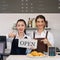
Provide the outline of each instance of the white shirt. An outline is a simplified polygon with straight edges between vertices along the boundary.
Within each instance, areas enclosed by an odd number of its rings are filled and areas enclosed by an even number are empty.
[[[24,34],[25,35],[21,38],[19,36],[17,32],[16,37],[17,39],[23,39],[28,38],[26,39],[31,39],[28,35]]]
[[[35,33],[35,38],[45,38],[46,37],[46,33],[47,31],[45,29],[43,32],[42,31],[40,35],[36,30]],[[48,31],[47,37],[48,40],[53,47],[54,45],[54,38],[51,32]]]

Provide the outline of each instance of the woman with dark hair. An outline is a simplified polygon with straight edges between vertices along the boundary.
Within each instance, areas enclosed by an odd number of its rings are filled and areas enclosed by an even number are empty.
[[[51,33],[46,30],[45,31],[45,27],[47,27],[47,25],[48,25],[46,20],[44,16],[42,15],[38,15],[35,20],[37,29],[38,30],[34,31],[33,35],[34,33],[33,38],[38,40],[38,45],[36,50],[41,52],[46,51],[47,51],[48,46],[54,46],[54,39],[52,33]]]
[[[25,55],[29,52],[26,50],[30,50],[25,48],[19,47],[18,48],[19,40],[20,39],[30,39],[30,37],[26,35],[26,30],[25,32],[26,28],[26,23],[23,19],[19,19],[16,24],[17,34],[16,35],[13,33],[11,33],[7,36],[14,38],[12,42],[11,54],[21,55]]]

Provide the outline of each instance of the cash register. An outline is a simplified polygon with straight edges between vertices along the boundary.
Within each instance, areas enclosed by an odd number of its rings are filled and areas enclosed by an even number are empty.
[[[5,42],[0,42],[0,60],[3,60],[3,56],[5,51]]]

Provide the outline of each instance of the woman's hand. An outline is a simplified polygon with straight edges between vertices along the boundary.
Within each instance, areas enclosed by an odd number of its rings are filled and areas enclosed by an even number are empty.
[[[44,39],[40,41],[43,42],[45,44],[49,43],[48,42],[48,40],[47,39]]]
[[[33,48],[35,47],[31,45],[29,48],[30,49],[35,49],[37,48]]]
[[[48,39],[45,39],[40,41],[43,42],[43,43],[49,45],[47,46],[51,46],[50,41],[49,43]]]
[[[15,34],[11,32],[11,33],[8,34],[9,39],[10,38],[14,38],[16,35]]]

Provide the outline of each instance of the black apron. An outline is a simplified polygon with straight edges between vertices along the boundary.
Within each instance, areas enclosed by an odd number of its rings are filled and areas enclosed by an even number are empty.
[[[26,48],[18,47],[18,39],[16,39],[15,36],[12,42],[11,53],[9,54],[14,55],[26,55]],[[27,39],[27,37],[24,38]]]
[[[33,34],[33,38],[37,40],[38,40],[37,47],[38,48],[33,50],[33,51],[36,50],[34,51],[43,52],[47,52],[47,48],[48,48],[47,44],[44,44],[41,40],[45,39],[46,38],[47,38],[48,32],[47,30],[46,35],[47,36],[44,38],[35,38],[35,31]]]

